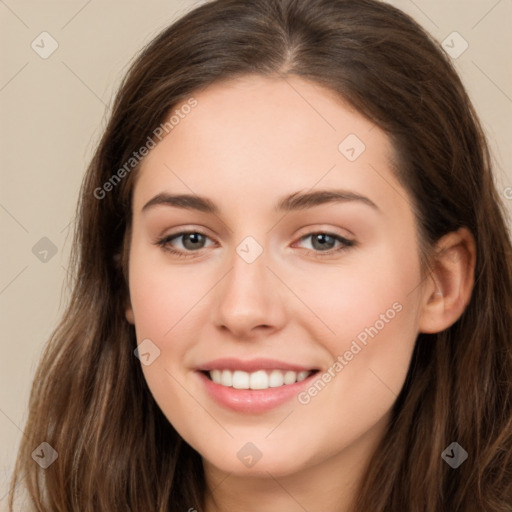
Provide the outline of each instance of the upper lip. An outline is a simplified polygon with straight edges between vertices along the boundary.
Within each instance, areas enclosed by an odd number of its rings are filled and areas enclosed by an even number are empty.
[[[279,369],[299,372],[315,370],[316,368],[309,366],[305,366],[272,359],[262,358],[247,360],[242,360],[234,358],[223,358],[219,359],[216,359],[201,365],[195,369],[199,371],[210,371],[215,369],[224,370],[224,369],[233,371],[240,370],[250,373],[255,371],[269,369],[267,370]]]

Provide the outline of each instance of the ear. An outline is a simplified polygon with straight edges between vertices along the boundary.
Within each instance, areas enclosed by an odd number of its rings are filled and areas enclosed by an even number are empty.
[[[130,324],[134,325],[135,323],[134,315],[129,294],[128,276],[123,271],[127,266],[127,257],[129,249],[129,245],[127,245],[127,241],[130,237],[129,235],[124,238],[122,251],[118,253],[114,254],[113,258],[115,267],[123,274],[124,280],[126,284],[125,293],[126,298],[124,302],[125,314],[126,319]]]
[[[419,331],[425,333],[436,333],[444,330],[451,326],[462,314],[470,300],[474,282],[474,275],[476,256],[476,250],[474,238],[470,231],[466,228],[460,228],[459,230],[449,233],[441,238],[437,243],[431,269],[425,283],[423,294],[423,302],[419,324]]]
[[[135,323],[134,315],[130,300],[128,298],[127,303],[127,304],[125,307],[125,316],[127,320],[129,323],[134,325]]]

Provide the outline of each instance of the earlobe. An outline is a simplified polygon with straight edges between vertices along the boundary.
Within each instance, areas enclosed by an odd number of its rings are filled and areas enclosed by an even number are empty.
[[[126,318],[129,323],[134,325],[135,323],[133,312],[132,308],[130,307],[125,310],[125,314]]]
[[[419,325],[419,331],[425,333],[436,333],[446,329],[456,322],[462,314],[470,300],[473,288],[476,251],[474,237],[467,228],[461,228],[456,231],[448,234],[441,238],[437,244],[432,268],[424,286],[423,302]]]

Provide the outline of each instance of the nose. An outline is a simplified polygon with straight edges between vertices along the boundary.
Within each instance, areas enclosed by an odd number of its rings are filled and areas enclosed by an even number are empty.
[[[232,265],[231,269],[215,289],[215,293],[213,297],[214,309],[214,324],[220,329],[229,332],[233,338],[240,340],[252,339],[261,334],[268,335],[281,329],[285,323],[286,315],[282,285],[271,270],[267,266],[267,260],[265,250],[255,261],[249,263],[235,252],[231,261]]]

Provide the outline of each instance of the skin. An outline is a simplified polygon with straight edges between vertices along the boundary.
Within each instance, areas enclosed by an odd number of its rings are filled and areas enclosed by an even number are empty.
[[[393,149],[385,133],[325,88],[294,76],[284,80],[250,76],[215,84],[194,95],[199,104],[144,159],[134,188],[129,268],[130,301],[125,316],[135,327],[138,343],[148,337],[161,352],[151,365],[142,366],[149,387],[164,414],[184,439],[202,455],[208,486],[206,510],[291,511],[300,510],[347,511],[363,473],[386,428],[394,401],[402,388],[418,332],[439,332],[457,320],[469,300],[473,282],[474,244],[471,235],[464,229],[446,236],[438,243],[435,272],[422,274],[412,200],[393,174]],[[194,370],[198,365],[220,357],[252,358],[269,357],[327,371],[357,336],[397,303],[402,308],[378,333],[306,406],[294,399],[267,413],[250,414],[231,411],[212,401]],[[273,206],[285,195],[323,189],[343,189],[371,199],[377,209],[359,201],[330,202],[298,211],[276,212]],[[207,197],[220,208],[217,215],[162,204],[141,213],[143,205],[160,192],[192,194]],[[203,244],[178,237],[168,244],[193,256],[181,259],[154,243],[157,239],[188,230],[206,233]],[[326,256],[311,233],[335,234],[355,241],[355,245]],[[337,148],[349,134],[355,134],[367,147],[352,163]],[[249,235],[264,249],[255,262],[247,263],[235,249]],[[248,469],[236,455],[247,442],[255,444],[263,457]],[[327,249],[341,246],[332,240]]]

